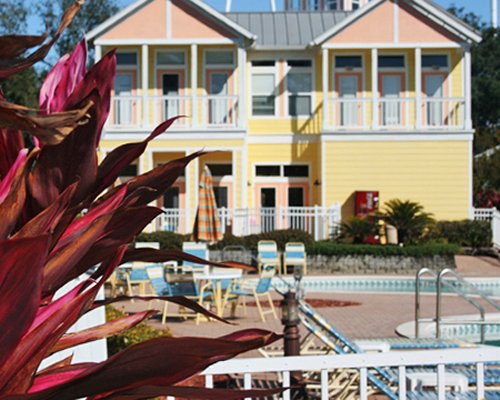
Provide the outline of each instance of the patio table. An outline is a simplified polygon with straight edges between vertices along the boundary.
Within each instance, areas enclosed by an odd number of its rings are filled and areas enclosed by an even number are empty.
[[[227,280],[234,282],[241,279],[243,271],[239,269],[225,268],[212,268],[208,273],[198,274],[194,274],[193,276],[195,280],[202,281],[212,282],[213,289],[213,293],[214,301],[216,309],[216,314],[220,317],[222,317],[224,308],[224,296],[225,294],[222,288],[222,281]],[[226,292],[231,289],[231,285],[228,285]]]

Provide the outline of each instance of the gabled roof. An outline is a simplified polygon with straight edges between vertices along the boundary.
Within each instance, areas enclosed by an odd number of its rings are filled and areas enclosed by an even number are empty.
[[[220,24],[231,31],[244,38],[252,41],[256,40],[256,36],[248,30],[237,24],[202,1],[198,0],[179,0],[192,6],[202,12],[215,22]],[[155,0],[138,0],[122,10],[87,33],[86,37],[89,40],[95,39],[140,9]]]
[[[481,35],[468,25],[441,7],[436,5],[432,0],[399,0],[404,2],[420,13],[436,22],[455,35],[469,42],[481,42]],[[388,0],[374,0],[352,13],[346,18],[338,24],[314,38],[308,45],[315,46],[322,44],[347,27],[366,15],[372,10]]]
[[[350,12],[338,11],[325,11],[323,12],[260,12],[226,13],[225,15],[239,25],[254,33],[257,36],[255,49],[305,49],[313,39],[325,32],[333,26],[337,25],[351,14]]]

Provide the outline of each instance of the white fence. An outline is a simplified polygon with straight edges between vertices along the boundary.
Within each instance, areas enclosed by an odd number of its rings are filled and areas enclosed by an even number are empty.
[[[217,363],[204,371],[207,388],[213,387],[213,376],[218,375],[242,375],[245,389],[252,389],[252,374],[258,373],[273,374],[281,387],[285,388],[290,386],[291,372],[299,370],[303,373],[316,372],[317,383],[311,386],[317,386],[321,400],[333,399],[330,392],[332,388],[330,379],[333,373],[348,369],[355,369],[359,371],[359,381],[352,383],[356,385],[360,400],[367,400],[370,386],[368,368],[391,368],[397,371],[398,383],[390,387],[400,400],[407,399],[410,390],[407,384],[411,378],[408,368],[425,366],[438,368],[436,373],[430,372],[435,378],[438,400],[444,400],[446,395],[446,387],[451,382],[445,382],[448,378],[447,373],[447,365],[468,364],[475,368],[477,384],[475,388],[466,388],[475,391],[475,395],[470,398],[485,399],[485,363],[500,363],[500,348],[494,347],[482,347],[473,349],[457,349],[371,353],[340,355],[289,357],[245,359],[235,359]],[[285,390],[280,398],[284,400],[290,400],[290,390]]]
[[[500,211],[495,208],[474,208],[474,220],[491,221],[492,235],[492,243],[495,248],[500,249]]]
[[[265,208],[243,208],[235,209],[221,208],[218,210],[224,234],[229,228],[235,236],[243,236],[284,229],[294,229],[306,231],[317,240],[327,239],[332,235],[338,233],[341,219],[341,209],[338,203],[329,208],[316,206],[312,207],[287,207]],[[156,229],[161,230],[182,233],[188,233],[192,228],[192,222],[186,219],[185,209],[163,209],[164,214],[160,215],[156,221]],[[194,218],[196,210],[192,210],[191,214]]]

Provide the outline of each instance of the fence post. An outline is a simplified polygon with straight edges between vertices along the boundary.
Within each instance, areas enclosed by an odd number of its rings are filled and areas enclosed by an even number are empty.
[[[320,240],[319,235],[319,227],[321,220],[319,213],[319,207],[320,206],[316,205],[314,207],[314,239],[315,241],[319,241]]]

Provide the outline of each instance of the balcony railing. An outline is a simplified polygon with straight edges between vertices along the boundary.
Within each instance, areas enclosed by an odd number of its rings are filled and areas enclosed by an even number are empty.
[[[307,232],[317,240],[328,239],[331,235],[338,233],[341,217],[340,205],[336,204],[329,208],[316,206],[312,207],[286,207],[264,208],[241,208],[235,209],[219,208],[218,212],[224,234],[227,229],[231,229],[232,233],[237,236],[243,236],[283,229],[295,229]],[[164,213],[156,219],[155,229],[180,233],[189,233],[192,229],[191,221],[186,220],[186,209],[170,209],[163,208]],[[191,210],[191,215],[195,216],[195,210]]]
[[[377,99],[378,125],[374,127],[372,115],[373,111],[373,98],[329,98],[328,103],[325,130],[366,130],[379,129],[383,130],[398,129],[429,129],[442,130],[465,129],[465,100],[461,98],[423,98],[418,106],[415,98],[381,98]],[[417,106],[420,112],[420,118],[417,117]]]
[[[143,98],[139,96],[120,95],[113,97],[109,123],[109,127],[114,129],[143,128],[153,127],[171,117],[178,115],[185,115],[189,117],[176,121],[173,127],[177,129],[239,129],[239,115],[238,96],[234,95],[229,96],[211,95],[198,97],[194,99],[190,96],[149,96],[145,103]]]

